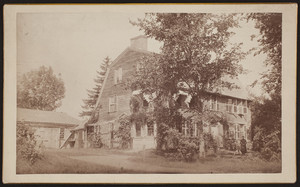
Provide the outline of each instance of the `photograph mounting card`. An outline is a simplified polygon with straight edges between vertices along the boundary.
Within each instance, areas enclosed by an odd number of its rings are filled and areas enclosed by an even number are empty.
[[[55,5],[4,5],[4,72],[3,183],[292,183],[296,181],[296,106],[290,103],[296,103],[296,71],[297,5],[292,3],[278,4],[133,4],[115,5],[111,4]]]

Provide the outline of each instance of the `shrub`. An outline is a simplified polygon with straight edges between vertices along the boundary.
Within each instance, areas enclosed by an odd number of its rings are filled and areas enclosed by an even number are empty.
[[[261,128],[257,127],[254,130],[255,134],[253,140],[253,150],[261,153],[261,157],[266,160],[268,161],[279,160],[281,159],[281,149],[280,132],[279,130],[275,130],[272,132],[265,132],[267,131]]]
[[[101,138],[101,137],[100,133],[99,133],[92,132],[88,134],[88,141],[91,143],[91,147],[96,148],[101,148],[103,145]]]
[[[31,164],[33,164],[39,159],[42,157],[42,154],[40,145],[37,144],[36,138],[34,134],[34,129],[24,124],[17,124],[17,136],[16,140],[17,152],[17,159],[21,159],[22,158],[26,160]]]
[[[217,151],[217,146],[218,148],[217,143],[216,141],[210,133],[204,133],[203,136],[205,144],[205,151],[208,151],[209,149],[213,149],[216,154]]]
[[[173,129],[171,128],[166,131],[165,142],[165,152],[164,156],[172,160],[183,160],[188,162],[195,161],[197,157],[197,155],[199,148],[199,139],[194,137],[186,137],[177,131],[179,130]]]
[[[120,146],[122,149],[126,149],[130,148],[131,142],[131,128],[130,117],[128,116],[124,116],[119,119],[119,121],[120,125],[117,131],[114,133],[119,142]]]

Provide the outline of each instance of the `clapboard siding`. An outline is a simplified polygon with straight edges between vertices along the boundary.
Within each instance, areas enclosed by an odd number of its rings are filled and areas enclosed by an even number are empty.
[[[122,114],[125,113],[130,114],[130,109],[129,105],[130,99],[132,92],[130,89],[126,89],[125,85],[125,81],[129,79],[133,74],[135,70],[136,65],[145,54],[143,53],[132,50],[128,50],[121,58],[119,58],[117,62],[114,62],[110,68],[106,82],[104,86],[103,91],[99,100],[99,104],[101,107],[99,111],[99,123],[106,121],[114,120],[115,119]],[[117,112],[109,112],[109,97],[117,95]],[[114,84],[114,70],[120,69],[118,68],[122,68],[122,82],[118,84]]]

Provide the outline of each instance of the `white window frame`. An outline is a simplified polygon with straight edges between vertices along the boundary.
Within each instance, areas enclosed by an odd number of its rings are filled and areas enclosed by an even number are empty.
[[[228,98],[227,103],[226,111],[230,113],[232,113],[233,109],[233,105],[232,107],[233,104],[232,99]],[[230,102],[229,103],[229,101],[230,101]]]
[[[233,113],[238,113],[238,108],[237,101],[238,103],[237,99],[233,99]]]
[[[248,108],[247,107],[248,103],[246,99],[244,102],[246,104],[243,104],[243,112],[244,114],[248,113]]]
[[[182,124],[182,134],[187,137],[196,137],[198,136],[197,132],[198,134],[197,128],[197,124],[195,123],[190,122],[190,125],[189,123],[188,125],[189,122],[185,122],[183,126]],[[190,131],[190,127],[191,129],[193,131]]]

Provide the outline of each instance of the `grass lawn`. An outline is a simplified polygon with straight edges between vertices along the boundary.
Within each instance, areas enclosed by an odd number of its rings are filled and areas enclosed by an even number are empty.
[[[99,150],[95,149],[81,150],[76,151],[72,150],[62,150],[50,149],[44,151],[43,157],[32,165],[31,165],[23,159],[17,160],[17,164],[16,171],[17,174],[70,174],[76,174],[80,173],[84,174],[99,173],[131,173],[134,171],[126,170],[121,170],[118,168],[111,167],[109,166],[96,164],[88,162],[81,161],[70,158],[68,156],[88,155],[92,155],[99,154]],[[102,155],[105,152],[101,152]]]
[[[145,158],[141,154],[137,156],[132,158],[134,162],[141,163],[146,163],[158,165],[168,168],[174,168],[174,172],[178,171],[179,174],[180,172],[187,173],[281,173],[281,162],[277,161],[269,162],[261,159],[257,156],[254,156],[249,154],[244,156],[240,155],[226,155],[222,156],[222,155],[203,158],[195,162],[187,162],[171,161],[164,158],[153,153],[155,152],[149,152]]]
[[[44,174],[49,173],[56,174],[93,173],[157,173],[178,173],[281,173],[281,162],[268,162],[263,160],[256,156],[251,155],[241,156],[226,155],[215,157],[210,157],[190,163],[177,161],[170,161],[163,157],[156,154],[152,150],[136,153],[126,151],[97,149],[68,149],[60,150],[54,149],[44,150],[44,157],[31,166],[23,160],[17,160],[17,174],[26,174],[35,173]],[[85,161],[84,159],[80,160],[71,158],[69,157],[90,158],[101,158],[105,157],[112,162],[119,157],[124,159],[124,156],[126,156],[124,161],[131,166],[126,169],[118,167],[114,167],[109,162],[97,162],[93,160]]]

